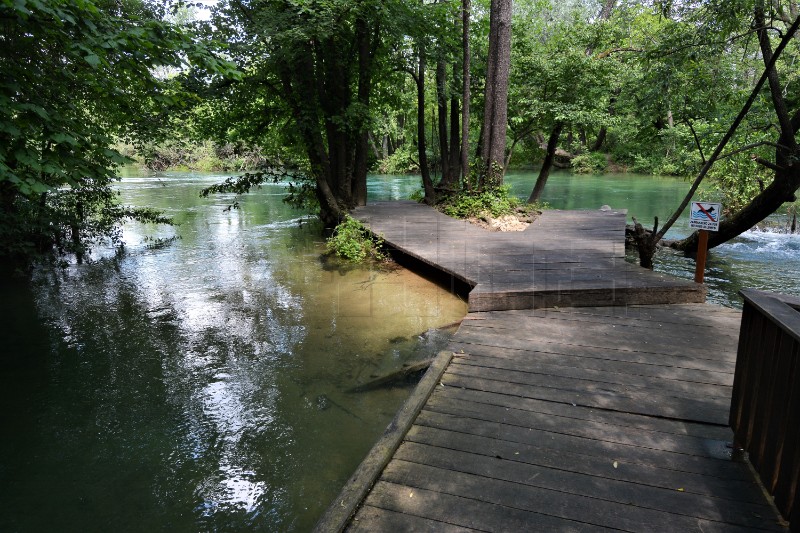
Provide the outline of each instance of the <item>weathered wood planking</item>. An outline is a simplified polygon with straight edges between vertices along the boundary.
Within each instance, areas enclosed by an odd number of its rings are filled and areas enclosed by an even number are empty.
[[[644,269],[626,262],[624,242],[625,211],[546,211],[523,232],[491,232],[461,220],[453,219],[417,202],[378,202],[354,210],[354,216],[368,225],[372,231],[383,236],[388,245],[405,255],[430,266],[472,287],[468,300],[470,311],[526,309],[559,306],[563,307],[704,302],[705,288],[694,283]]]
[[[787,531],[746,464],[731,449],[732,432],[727,425],[739,313],[707,304],[613,308],[582,308],[470,313],[448,348],[453,359],[375,484],[347,526],[350,531],[743,531]],[[339,528],[322,523],[319,530],[335,530]]]

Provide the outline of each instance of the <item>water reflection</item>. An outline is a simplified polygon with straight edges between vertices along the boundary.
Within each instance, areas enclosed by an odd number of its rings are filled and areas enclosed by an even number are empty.
[[[447,338],[421,333],[462,317],[466,305],[438,287],[406,271],[326,271],[319,259],[322,248],[320,228],[308,216],[299,216],[281,203],[281,189],[273,186],[240,200],[240,210],[225,210],[234,198],[198,199],[198,190],[219,177],[173,176],[124,180],[121,187],[124,201],[138,205],[155,205],[174,215],[180,226],[156,229],[134,225],[126,229],[126,253],[97,253],[92,264],[36,272],[31,288],[3,287],[0,317],[20,326],[0,339],[9,350],[0,374],[3,427],[15,438],[0,441],[0,482],[5,509],[0,518],[0,530],[36,530],[261,529],[286,531],[309,530],[404,400],[409,390],[398,388],[354,394],[345,391],[378,373],[435,352]],[[151,245],[172,237],[178,238],[163,245]],[[19,306],[27,310],[26,318],[19,317]]]

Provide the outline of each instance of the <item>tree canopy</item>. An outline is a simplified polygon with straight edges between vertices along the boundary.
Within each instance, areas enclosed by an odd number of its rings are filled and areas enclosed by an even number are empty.
[[[119,222],[127,217],[160,222],[162,218],[151,210],[125,208],[117,204],[111,185],[116,178],[116,168],[126,160],[113,146],[120,138],[133,141],[158,135],[188,97],[177,79],[161,79],[154,74],[157,67],[184,68],[196,65],[209,75],[231,71],[228,63],[217,58],[209,47],[197,41],[180,27],[164,21],[165,12],[160,7],[139,1],[118,2],[87,0],[54,1],[26,0],[4,0],[0,5],[0,257],[22,259],[55,246],[58,250],[82,253],[90,242],[114,235]]]
[[[706,179],[727,206],[726,219],[712,246],[731,238],[793,199],[798,186],[796,134],[800,119],[796,87],[800,38],[791,37],[800,9],[796,0],[762,0],[682,2],[597,0],[477,0],[457,3],[440,0],[221,0],[211,9],[210,20],[179,24],[163,5],[144,0],[0,1],[0,234],[0,253],[11,258],[49,249],[80,252],[94,239],[109,235],[126,216],[160,221],[153,211],[124,209],[116,203],[112,187],[116,166],[124,162],[114,143],[152,141],[181,130],[202,139],[258,146],[269,156],[261,169],[206,191],[245,190],[265,180],[290,175],[298,195],[310,191],[326,224],[336,224],[350,208],[366,202],[366,175],[371,170],[420,172],[429,204],[464,189],[487,187],[498,181],[487,170],[518,164],[543,165],[531,201],[540,197],[551,166],[572,166],[576,172],[615,168]],[[652,244],[663,236],[664,226],[653,233]],[[691,237],[677,246],[690,249]]]

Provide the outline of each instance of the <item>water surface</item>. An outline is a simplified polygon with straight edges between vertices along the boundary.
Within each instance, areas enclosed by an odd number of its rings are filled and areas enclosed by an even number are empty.
[[[407,270],[337,270],[324,264],[321,229],[313,219],[282,204],[283,187],[272,185],[239,200],[240,209],[230,209],[234,196],[199,199],[198,190],[224,177],[172,174],[155,177],[126,177],[119,186],[124,203],[154,206],[174,216],[178,226],[171,228],[126,227],[124,253],[99,252],[89,264],[36,271],[29,286],[5,283],[0,300],[4,354],[0,372],[1,420],[5,438],[0,441],[0,531],[72,531],[225,530],[308,531],[362,459],[407,396],[411,385],[360,393],[346,392],[352,387],[410,361],[431,356],[444,346],[448,335],[434,329],[460,319],[467,308],[457,297]]]

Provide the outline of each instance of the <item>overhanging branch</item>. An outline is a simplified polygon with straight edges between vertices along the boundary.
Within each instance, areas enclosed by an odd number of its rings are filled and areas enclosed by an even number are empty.
[[[745,104],[709,159],[703,166],[684,199],[670,218],[654,237],[654,241],[658,242],[678,219],[680,215],[688,205],[700,184],[733,136],[752,106],[781,54],[800,26],[800,17],[797,17],[782,39],[766,65],[764,71],[758,81]]]

